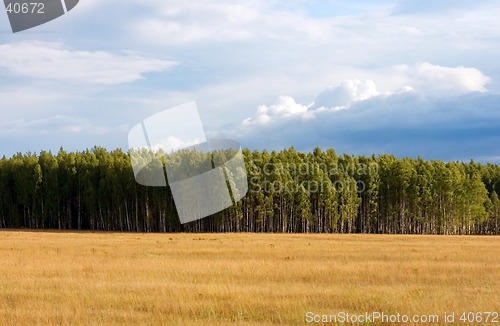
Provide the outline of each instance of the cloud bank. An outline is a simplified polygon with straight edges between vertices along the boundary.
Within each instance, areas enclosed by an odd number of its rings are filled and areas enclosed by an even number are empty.
[[[32,41],[9,44],[0,44],[0,51],[2,58],[0,62],[0,71],[5,69],[10,75],[32,78],[36,80],[46,80],[67,82],[110,85],[115,84],[129,83],[143,78],[146,73],[163,71],[177,64],[173,61],[150,58],[134,53],[114,54],[110,52],[98,51],[83,51],[67,49],[61,43]]]
[[[58,149],[62,144],[70,150],[96,144],[111,147],[126,146],[126,131],[116,130],[115,126],[133,125],[145,117],[176,105],[196,100],[206,129],[216,131],[226,129],[239,136],[243,145],[258,148],[280,148],[293,145],[303,150],[318,145],[352,153],[392,152],[403,155],[432,155],[439,158],[470,157],[495,146],[488,143],[485,124],[494,124],[497,98],[492,94],[500,94],[499,2],[491,0],[438,0],[424,6],[417,0],[380,1],[289,1],[273,0],[235,1],[231,0],[187,2],[168,0],[131,0],[126,7],[119,0],[84,0],[76,10],[30,33],[18,34],[0,33],[0,124],[5,130],[0,135],[1,155],[29,149]],[[54,127],[55,122],[66,120],[70,128]],[[6,15],[0,23],[4,30],[10,29]]]
[[[277,103],[269,106],[260,105],[254,117],[245,119],[236,129],[217,134],[240,138],[241,143],[252,148],[278,149],[290,146],[307,151],[317,146],[334,148],[342,153],[362,154],[366,155],[388,153],[404,156],[420,155],[428,159],[465,160],[473,158],[486,159],[500,155],[500,136],[497,131],[500,127],[500,96],[487,93],[489,78],[478,69],[462,67],[451,68],[424,63],[408,66],[399,66],[387,68],[401,74],[402,80],[409,83],[389,92],[379,92],[374,81],[347,80],[337,86],[328,88],[318,94],[312,104],[300,104],[290,96],[279,96]]]

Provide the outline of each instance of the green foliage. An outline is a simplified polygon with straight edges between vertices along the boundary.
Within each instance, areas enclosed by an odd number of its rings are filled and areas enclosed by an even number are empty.
[[[226,232],[315,232],[445,234],[500,234],[500,228],[500,167],[492,164],[432,161],[405,158],[399,159],[391,155],[364,157],[346,155],[338,156],[333,149],[323,150],[316,148],[310,153],[299,152],[292,148],[278,152],[242,150],[247,171],[224,172],[229,176],[228,186],[236,190],[235,183],[246,172],[249,186],[248,194],[234,206],[212,216],[181,226],[177,214],[170,187],[145,187],[136,183],[130,158],[140,160],[149,155],[161,155],[163,160],[151,159],[169,166],[169,183],[188,177],[194,172],[186,167],[199,166],[195,173],[203,172],[232,156],[233,152],[218,151],[211,156],[190,150],[166,156],[161,153],[148,153],[135,156],[118,149],[110,152],[99,146],[80,152],[68,153],[61,148],[57,155],[44,151],[38,155],[29,153],[0,158],[0,228],[47,228],[160,232],[195,231]],[[147,177],[155,175],[147,172],[158,170],[144,161]]]

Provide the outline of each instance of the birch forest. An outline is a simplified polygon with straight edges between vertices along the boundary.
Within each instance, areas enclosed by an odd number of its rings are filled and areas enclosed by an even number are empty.
[[[297,151],[293,148],[272,152],[243,150],[249,189],[245,197],[235,205],[211,216],[186,224],[180,224],[171,190],[167,187],[148,187],[139,185],[135,180],[129,154],[119,149],[111,151],[98,147],[79,152],[67,152],[61,148],[57,154],[49,152],[18,154],[0,159],[0,228],[12,228],[151,232],[264,232],[287,233],[375,233],[398,234],[500,234],[500,165],[471,162],[455,162],[431,161],[420,158],[397,158],[391,155],[367,156],[339,155],[332,149],[324,150],[317,148],[308,153]]]

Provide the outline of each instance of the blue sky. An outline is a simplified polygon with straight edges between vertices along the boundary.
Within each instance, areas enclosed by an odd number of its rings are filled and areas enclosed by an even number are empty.
[[[56,20],[28,31],[12,34],[5,11],[0,14],[0,154],[9,156],[17,152],[66,149],[77,150],[98,146],[127,148],[127,134],[132,126],[151,115],[176,105],[196,100],[208,136],[237,139],[244,147],[255,149],[279,149],[293,146],[300,150],[331,147],[342,153],[371,155],[384,153],[433,159],[500,162],[500,77],[500,4],[496,1],[437,0],[429,3],[415,0],[390,1],[292,0],[214,1],[206,0],[193,3],[161,0],[81,0],[72,11]]]

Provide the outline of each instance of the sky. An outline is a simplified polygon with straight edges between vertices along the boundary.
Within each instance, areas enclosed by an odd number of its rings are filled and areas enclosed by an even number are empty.
[[[376,1],[319,0],[185,1],[161,0],[81,0],[74,9],[57,19],[24,32],[12,33],[6,12],[0,12],[0,156],[30,151],[82,150],[96,146],[128,149],[128,133],[135,124],[168,108],[195,101],[208,137],[233,139],[249,149],[280,150],[291,146],[307,152],[317,146],[355,155],[390,154],[403,157],[500,163],[500,2],[491,0]]]

